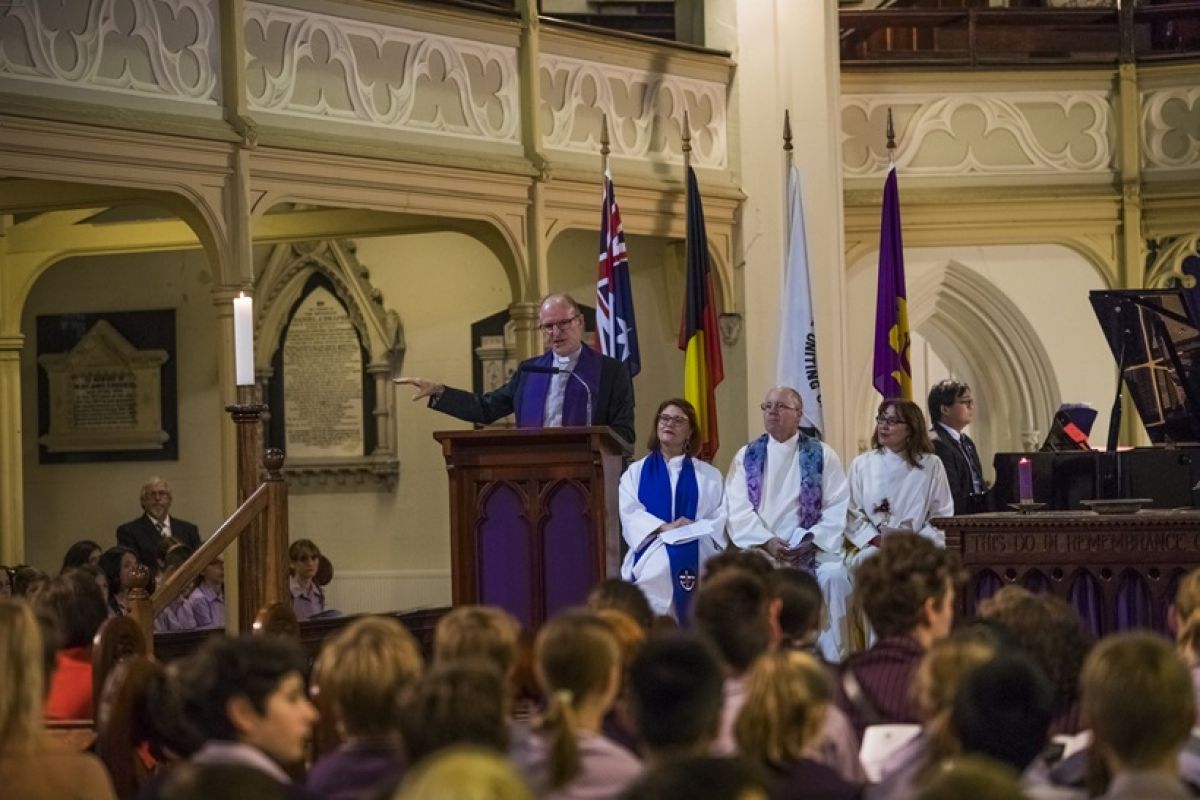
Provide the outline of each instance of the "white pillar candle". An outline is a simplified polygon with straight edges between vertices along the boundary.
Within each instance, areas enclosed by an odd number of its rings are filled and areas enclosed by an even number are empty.
[[[254,365],[253,320],[252,299],[242,292],[233,300],[234,310],[234,325],[236,380],[237,386],[251,386],[255,385]]]

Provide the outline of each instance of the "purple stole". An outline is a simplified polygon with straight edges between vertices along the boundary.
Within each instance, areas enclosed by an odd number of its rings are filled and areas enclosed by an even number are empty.
[[[545,406],[551,380],[555,375],[529,372],[524,375],[515,404],[517,426],[521,428],[540,428],[545,426]],[[562,421],[563,427],[591,425],[593,421],[587,418],[587,394],[577,379],[567,375],[563,402]],[[593,416],[598,402],[602,357],[587,345],[583,345],[574,371],[587,385],[592,392]],[[532,361],[535,366],[548,367],[555,366],[555,356],[551,349]]]
[[[821,520],[823,508],[823,475],[824,457],[821,442],[800,432],[798,454],[800,470],[800,483],[798,513],[798,526],[804,529],[810,529]],[[748,496],[755,511],[760,508],[762,497],[762,486],[765,474],[769,434],[764,434],[747,446],[743,461]]]

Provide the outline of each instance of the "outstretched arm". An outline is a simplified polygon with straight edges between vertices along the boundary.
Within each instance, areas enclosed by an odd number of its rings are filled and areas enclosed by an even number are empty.
[[[414,391],[411,400],[415,402],[421,399],[440,396],[446,387],[442,384],[420,378],[412,377],[399,377],[392,380],[398,385],[408,385],[414,387]]]
[[[506,384],[491,392],[483,393],[469,392],[424,379],[413,377],[404,377],[393,379],[396,384],[414,386],[413,401],[428,398],[429,407],[465,421],[483,424],[489,424],[508,415],[513,412],[518,374]]]

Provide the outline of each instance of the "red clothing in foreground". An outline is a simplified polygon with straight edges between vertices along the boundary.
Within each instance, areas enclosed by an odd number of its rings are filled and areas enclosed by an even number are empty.
[[[88,647],[60,649],[56,656],[56,669],[52,679],[45,706],[45,716],[47,720],[89,719],[94,717],[92,667],[92,649]]]

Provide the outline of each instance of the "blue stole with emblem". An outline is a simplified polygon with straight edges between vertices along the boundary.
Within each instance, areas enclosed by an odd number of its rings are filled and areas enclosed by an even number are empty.
[[[668,523],[681,516],[695,520],[699,494],[694,465],[690,456],[685,455],[682,469],[672,498],[669,472],[666,462],[659,450],[654,450],[645,460],[638,485],[638,499],[650,514]],[[699,541],[695,540],[682,544],[665,544],[669,561],[675,610],[680,624],[686,626],[691,622],[689,613],[692,594],[698,582],[699,558]],[[641,553],[635,553],[635,565]]]

